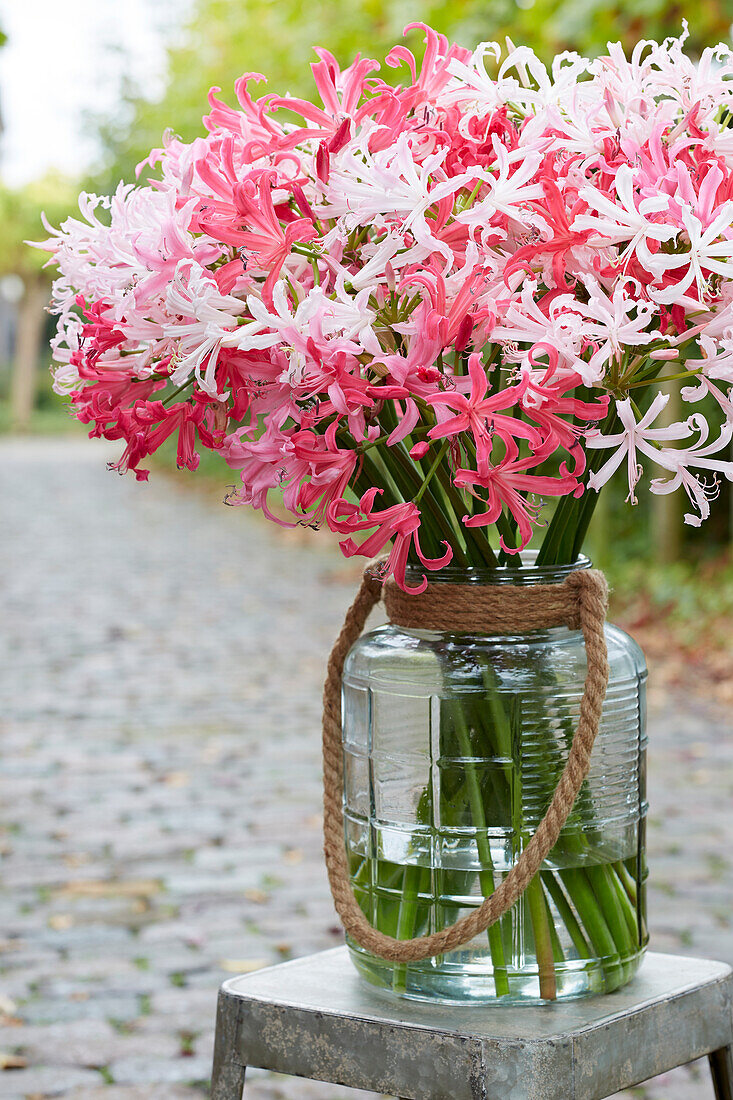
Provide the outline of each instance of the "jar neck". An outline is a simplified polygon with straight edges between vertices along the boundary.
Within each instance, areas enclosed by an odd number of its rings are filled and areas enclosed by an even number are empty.
[[[434,573],[426,572],[423,566],[408,566],[406,573],[407,583],[411,585],[419,583],[423,575],[427,576],[429,584],[449,583],[454,584],[502,585],[537,585],[560,584],[574,571],[592,568],[591,560],[584,555],[579,556],[574,563],[555,565],[536,565],[537,551],[524,551],[514,557],[512,563],[493,567],[480,567],[449,565]]]

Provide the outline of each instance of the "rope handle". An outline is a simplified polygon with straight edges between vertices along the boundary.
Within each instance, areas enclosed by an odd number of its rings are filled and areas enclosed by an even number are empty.
[[[565,766],[543,819],[518,859],[493,893],[475,910],[438,932],[403,941],[377,931],[363,914],[351,885],[344,837],[341,691],[343,668],[349,650],[359,636],[373,607],[378,603],[383,591],[382,581],[365,569],[356,598],[346,614],[344,625],[330,655],[324,691],[323,732],[324,812],[324,851],[332,897],[345,931],[357,944],[376,955],[396,963],[413,962],[454,950],[488,929],[519,900],[554,846],[590,769],[591,752],[598,730],[609,674],[604,628],[609,591],[603,574],[595,570],[575,570],[560,584],[525,587],[501,586],[501,600],[505,607],[515,594],[532,592],[534,606],[563,595],[564,612],[558,621],[577,621],[584,635],[588,665],[579,719]],[[482,587],[487,594],[496,588],[470,585],[472,603]],[[514,630],[520,632],[524,622],[514,619]]]

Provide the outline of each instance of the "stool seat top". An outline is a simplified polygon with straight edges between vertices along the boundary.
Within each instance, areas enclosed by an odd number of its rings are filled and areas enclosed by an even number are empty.
[[[291,1008],[295,1010],[370,1021],[377,1025],[395,1024],[479,1039],[529,1041],[556,1039],[591,1028],[612,1027],[614,1023],[628,1021],[629,1016],[692,991],[724,982],[733,991],[730,967],[722,962],[656,953],[647,954],[636,977],[625,987],[611,994],[541,1005],[449,1005],[398,998],[363,982],[349,960],[347,948],[342,947],[273,966],[226,981],[222,987],[222,996]]]

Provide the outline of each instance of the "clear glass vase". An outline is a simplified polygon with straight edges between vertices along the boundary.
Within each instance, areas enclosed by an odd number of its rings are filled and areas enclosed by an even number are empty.
[[[386,625],[362,636],[347,655],[343,678],[345,829],[353,889],[367,918],[381,932],[404,939],[439,930],[477,906],[506,875],[544,815],[565,762],[578,718],[587,665],[582,632],[561,627],[513,635],[481,636],[420,631]],[[452,1002],[532,1002],[612,991],[627,982],[638,968],[648,939],[645,915],[645,661],[639,646],[623,631],[608,624],[609,684],[589,774],[556,846],[524,896],[497,924],[468,944],[441,956],[410,964],[392,964],[349,942],[354,965],[370,983],[403,996]],[[537,568],[524,557],[523,562],[489,571],[447,569],[430,579],[436,583],[545,584],[563,581],[570,568]],[[572,568],[589,566],[586,558]]]

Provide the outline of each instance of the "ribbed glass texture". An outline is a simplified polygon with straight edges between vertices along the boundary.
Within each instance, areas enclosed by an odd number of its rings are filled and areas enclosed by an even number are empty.
[[[587,664],[582,634],[564,627],[507,636],[476,636],[415,631],[387,625],[362,636],[347,658],[343,681],[346,840],[354,889],[364,912],[376,928],[402,939],[438,930],[479,904],[511,868],[548,807],[577,723]],[[645,663],[641,650],[627,634],[610,624],[606,630],[611,676],[589,775],[559,841],[527,893],[496,926],[464,947],[443,956],[408,965],[393,965],[350,943],[354,963],[367,980],[398,995],[453,1002],[533,1001],[575,997],[619,988],[636,972],[648,938],[645,917]],[[483,574],[443,573],[452,583],[552,583],[566,574],[526,566]]]

